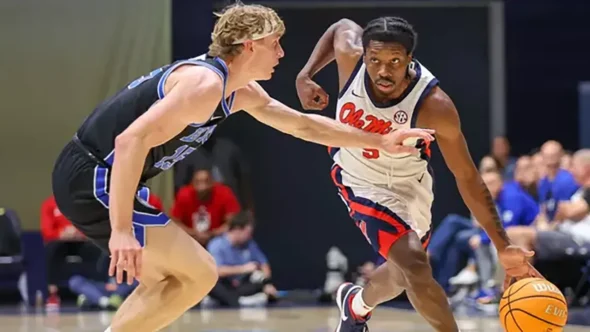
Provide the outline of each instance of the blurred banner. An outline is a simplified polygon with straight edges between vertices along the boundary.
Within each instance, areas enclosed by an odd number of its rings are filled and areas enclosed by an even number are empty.
[[[325,255],[333,244],[340,247],[349,258],[352,268],[361,262],[375,257],[370,247],[354,225],[329,176],[331,161],[325,147],[305,142],[280,133],[257,122],[244,113],[229,118],[219,129],[219,134],[232,138],[242,149],[252,166],[253,186],[258,226],[255,236],[269,257],[273,270],[273,277],[280,288],[315,287],[322,284],[325,276]],[[328,27],[342,18],[351,18],[363,27],[371,19],[384,15],[399,15],[410,21],[419,33],[416,58],[439,78],[442,87],[454,100],[462,118],[462,126],[475,160],[479,160],[489,149],[489,68],[488,45],[488,10],[486,6],[452,7],[398,7],[357,8],[352,5],[335,7],[314,5],[312,9],[303,8],[302,3],[271,4],[285,21],[287,30],[282,42],[286,53],[271,81],[261,83],[273,97],[296,109],[300,109],[295,88],[295,77],[307,60],[316,42]],[[450,212],[468,214],[457,191],[454,180],[437,149],[433,156],[437,197],[433,211],[435,224]],[[315,78],[330,93],[331,103],[322,114],[334,118],[337,94],[337,80],[335,64],[331,64]]]
[[[51,194],[51,170],[60,150],[72,136],[83,120],[97,104],[133,79],[169,62],[171,57],[170,0],[128,0],[76,1],[2,0],[0,4],[0,38],[3,42],[0,71],[5,79],[0,80],[2,95],[2,123],[0,151],[3,161],[0,165],[0,205],[15,209],[21,217],[25,229],[38,229],[40,203]],[[168,180],[164,178],[155,180],[155,194]]]

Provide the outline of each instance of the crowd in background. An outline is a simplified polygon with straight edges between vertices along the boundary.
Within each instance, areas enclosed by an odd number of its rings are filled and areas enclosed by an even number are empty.
[[[590,149],[584,149],[574,152],[565,151],[559,142],[550,140],[529,154],[517,157],[511,156],[509,143],[505,137],[499,137],[494,140],[491,152],[480,161],[479,170],[495,202],[500,217],[512,242],[535,252],[531,262],[543,275],[567,294],[571,305],[586,297],[579,285],[587,285],[582,270],[589,258],[590,240]],[[481,304],[493,304],[499,300],[501,286],[496,252],[491,245],[489,238],[473,217],[450,215],[443,219],[434,232],[428,250],[435,277],[450,296],[467,286],[475,289],[469,296],[475,302]]]

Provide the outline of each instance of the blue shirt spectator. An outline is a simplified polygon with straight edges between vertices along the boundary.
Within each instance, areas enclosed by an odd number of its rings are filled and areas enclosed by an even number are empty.
[[[539,181],[538,188],[539,203],[541,206],[545,206],[547,217],[550,221],[554,218],[558,202],[563,201],[568,201],[579,188],[579,187],[571,173],[560,168],[552,181],[547,175]]]
[[[251,239],[242,244],[233,244],[226,233],[215,238],[210,241],[207,247],[208,250],[215,259],[218,266],[242,266],[252,262],[256,263],[260,265],[268,264],[267,258],[253,239]],[[239,281],[249,274],[236,274],[228,277]]]
[[[505,228],[513,226],[529,226],[535,219],[539,212],[539,206],[528,193],[524,191],[520,184],[513,181],[509,181],[503,185],[495,200],[499,215]],[[488,244],[491,242],[486,233],[482,229],[481,234],[481,243]]]

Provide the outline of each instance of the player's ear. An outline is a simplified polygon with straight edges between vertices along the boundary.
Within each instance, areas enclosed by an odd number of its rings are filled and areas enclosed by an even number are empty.
[[[253,52],[253,41],[249,40],[248,40],[243,43],[243,51],[249,52]]]

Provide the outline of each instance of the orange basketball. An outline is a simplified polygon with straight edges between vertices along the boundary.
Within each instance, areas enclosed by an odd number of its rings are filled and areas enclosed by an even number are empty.
[[[505,332],[557,332],[562,331],[566,323],[568,315],[568,311],[565,297],[557,287],[548,281],[540,278],[526,278],[518,281],[506,289],[500,301],[499,308],[499,317]]]

